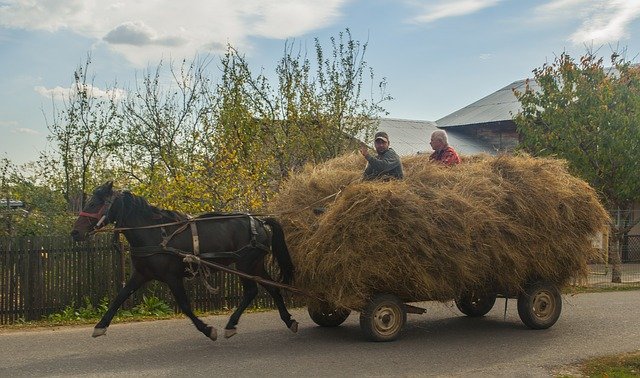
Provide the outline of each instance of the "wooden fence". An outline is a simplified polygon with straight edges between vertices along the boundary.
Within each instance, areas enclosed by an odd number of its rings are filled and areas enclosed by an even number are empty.
[[[113,299],[130,274],[130,262],[127,247],[114,248],[111,235],[99,234],[93,241],[76,245],[69,236],[57,237],[6,238],[0,238],[0,324],[7,324],[22,320],[28,321],[40,319],[44,316],[60,312],[68,306],[82,306],[88,300],[96,307],[103,298]],[[241,286],[238,277],[224,273],[212,273],[208,281],[211,286],[219,288],[219,294],[213,295],[202,284],[199,278],[186,282],[186,288],[195,310],[208,311],[234,308],[241,300]],[[176,308],[173,298],[165,284],[150,283],[136,293],[122,307],[130,308],[139,303],[143,295],[155,295]],[[254,307],[274,308],[272,298],[262,289],[254,302]],[[295,305],[292,299],[284,293],[289,305]]]

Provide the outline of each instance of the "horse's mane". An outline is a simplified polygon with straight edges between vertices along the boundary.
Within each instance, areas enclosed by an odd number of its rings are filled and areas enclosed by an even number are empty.
[[[124,198],[128,203],[129,209],[128,211],[150,217],[159,217],[173,221],[180,221],[185,220],[188,218],[186,214],[180,212],[169,210],[159,208],[150,204],[144,197],[138,196],[128,191],[123,191],[122,193]]]
[[[122,191],[124,200],[128,207],[128,212],[138,214],[145,217],[160,218],[174,222],[186,220],[190,217],[189,216],[181,212],[163,209],[157,207],[152,205],[143,197],[134,194],[128,191]],[[248,215],[247,213],[239,212],[226,212],[215,211],[203,213],[198,215],[197,218],[229,216],[233,217],[241,215]]]

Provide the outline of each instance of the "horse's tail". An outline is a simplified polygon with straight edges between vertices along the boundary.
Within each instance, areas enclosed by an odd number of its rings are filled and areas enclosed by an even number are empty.
[[[272,218],[265,218],[264,222],[271,227],[273,233],[272,240],[272,252],[279,266],[281,274],[281,281],[286,284],[290,284],[293,280],[294,274],[294,266],[289,253],[288,247],[287,247],[282,227],[276,219]]]

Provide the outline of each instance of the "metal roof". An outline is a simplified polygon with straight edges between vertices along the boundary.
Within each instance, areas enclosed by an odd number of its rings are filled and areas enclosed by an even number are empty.
[[[513,117],[521,110],[521,106],[513,92],[514,89],[524,93],[526,80],[520,80],[510,84],[499,90],[467,106],[436,121],[437,126],[441,128],[507,121],[511,121]],[[535,91],[539,88],[535,80],[529,80],[529,84]]]
[[[432,150],[429,143],[432,132],[438,129],[436,122],[386,118],[381,118],[377,127],[377,131],[384,131],[388,133],[390,141],[390,146],[401,156],[411,155],[419,153],[431,153]],[[481,153],[486,153],[495,154],[495,151],[490,144],[486,143],[453,130],[447,130],[449,143],[459,154],[470,155]]]
[[[519,102],[513,93],[514,89],[524,93],[527,81],[533,90],[539,91],[540,87],[535,79],[523,79],[514,82],[495,92],[467,106],[436,121],[437,127],[442,128],[480,124],[501,122],[506,121],[512,121],[513,117],[522,109]],[[604,70],[607,75],[617,76],[619,73],[618,69],[614,67],[605,67]],[[640,66],[640,63],[631,65],[634,67]]]

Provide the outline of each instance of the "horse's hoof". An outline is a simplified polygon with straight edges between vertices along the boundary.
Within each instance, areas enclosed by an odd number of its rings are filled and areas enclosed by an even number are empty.
[[[293,320],[289,328],[293,333],[297,333],[298,329],[298,322],[294,320]]]
[[[96,338],[97,337],[102,336],[106,334],[107,328],[94,328],[94,330],[92,334],[92,337]]]
[[[237,334],[237,330],[235,328],[233,329],[225,329],[225,332],[224,337],[228,339]]]
[[[208,337],[212,340],[215,341],[217,340],[217,330],[215,328],[211,327],[209,327],[210,329]]]

